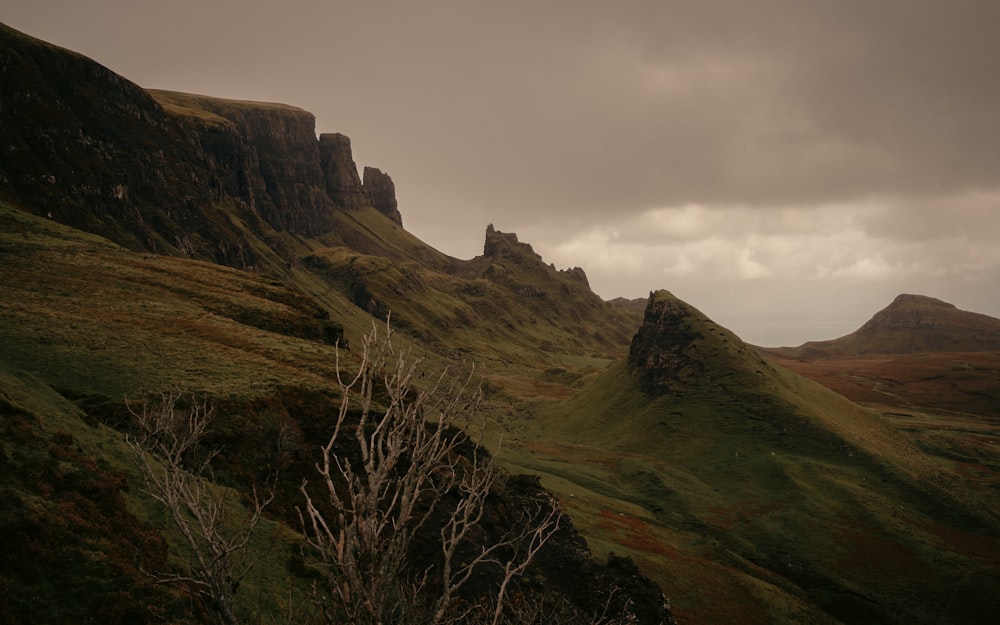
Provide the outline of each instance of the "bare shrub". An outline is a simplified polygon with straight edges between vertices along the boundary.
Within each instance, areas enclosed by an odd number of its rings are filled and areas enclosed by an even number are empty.
[[[129,408],[135,423],[134,434],[127,436],[127,441],[135,453],[137,464],[144,478],[144,492],[163,505],[173,525],[183,537],[187,557],[182,572],[144,571],[161,582],[180,583],[205,600],[210,612],[224,625],[236,625],[240,622],[234,611],[234,599],[241,581],[261,555],[251,555],[247,547],[264,509],[274,499],[273,490],[262,497],[254,487],[246,516],[232,519],[231,491],[212,484],[210,464],[219,451],[204,451],[199,445],[216,413],[216,405],[192,397],[186,410],[178,407],[183,395],[178,389],[160,394],[160,401],[152,406],[144,402],[139,409]]]
[[[461,376],[445,370],[420,391],[415,386],[421,360],[393,346],[389,323],[381,334],[376,326],[362,339],[359,371],[345,381],[338,353],[337,382],[342,392],[336,423],[316,465],[321,481],[320,494],[312,493],[303,482],[304,511],[300,513],[309,546],[326,568],[326,587],[315,594],[328,621],[359,624],[444,623],[479,620],[485,604],[491,606],[483,621],[494,625],[502,620],[512,584],[559,527],[560,511],[551,496],[527,506],[501,535],[482,531],[488,498],[506,479],[489,454],[470,442],[464,428],[478,409],[480,393],[471,371]],[[474,576],[488,575],[495,581],[490,602],[470,604],[460,594]],[[422,533],[437,538],[440,551],[423,570],[411,558]]]

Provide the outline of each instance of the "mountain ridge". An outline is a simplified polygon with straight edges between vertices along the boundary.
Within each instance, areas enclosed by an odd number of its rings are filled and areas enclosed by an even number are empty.
[[[157,590],[142,582],[138,564],[124,561],[148,543],[162,572],[185,559],[161,511],[145,495],[123,437],[131,430],[130,401],[172,388],[201,395],[221,406],[211,437],[225,447],[211,489],[225,489],[234,519],[248,511],[256,478],[285,462],[277,511],[267,514],[266,563],[246,579],[242,613],[279,619],[311,605],[306,589],[317,573],[296,546],[294,506],[319,444],[336,418],[336,376],[356,367],[361,355],[350,350],[352,340],[391,320],[398,344],[444,386],[478,363],[489,409],[532,391],[509,371],[525,372],[625,349],[630,316],[590,292],[582,271],[561,272],[522,250],[458,262],[404,231],[391,177],[372,167],[359,177],[347,136],[329,132],[316,137],[314,116],[298,108],[143,89],[88,59],[0,26],[0,141],[11,148],[0,156],[0,274],[4,289],[0,315],[0,467],[0,490],[11,504],[0,515],[0,537],[24,547],[4,552],[0,564],[0,591],[0,620],[14,622],[208,622],[210,610],[198,611],[194,591]],[[648,625],[672,622],[661,589],[624,557],[596,561],[567,518],[551,546],[513,585],[545,600],[539,608],[581,614],[622,607]],[[490,494],[491,508],[480,531],[500,536],[523,504],[509,489],[526,483],[539,499],[555,502],[526,478],[512,477]],[[282,431],[291,445],[280,458],[269,448]],[[561,316],[572,315],[581,325],[566,329]],[[73,564],[51,569],[57,554]],[[106,516],[87,514],[98,503]]]
[[[157,90],[146,90],[89,59],[0,25],[0,63],[6,88],[0,113],[0,138],[9,154],[0,164],[1,194],[36,213],[105,236],[134,250],[192,256],[244,269],[268,263],[254,239],[270,243],[281,256],[280,233],[314,236],[330,230],[333,212],[377,204],[389,218],[401,223],[389,177],[373,169],[366,189],[352,158],[349,138],[332,132],[316,136],[314,115],[290,105],[239,101]]]

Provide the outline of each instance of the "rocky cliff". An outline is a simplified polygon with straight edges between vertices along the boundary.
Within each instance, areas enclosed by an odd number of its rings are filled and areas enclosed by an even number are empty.
[[[664,290],[651,292],[641,326],[631,341],[627,362],[632,375],[636,376],[644,393],[655,396],[679,392],[728,379],[732,382],[739,378],[757,376],[766,365],[752,349],[731,332],[715,323],[695,308]]]
[[[371,191],[364,188],[352,158],[349,138],[338,134],[324,134],[317,139],[313,114],[287,105],[236,101],[161,91],[147,91],[81,55],[47,44],[0,24],[0,147],[0,194],[34,212],[104,236],[131,248],[188,255],[240,267],[254,266],[258,255],[239,221],[249,228],[249,235],[272,241],[274,231],[314,236],[331,230],[331,211],[355,209],[378,201],[383,213],[401,224],[391,182],[385,174],[374,176]]]
[[[79,54],[51,46],[0,24],[0,157],[0,191],[6,199],[17,200],[27,209],[82,229],[98,232],[129,246],[154,248],[177,245],[176,237],[183,237],[196,228],[201,212],[213,201],[206,161],[194,138],[183,131],[144,90]]]
[[[389,175],[374,167],[365,167],[363,175],[363,187],[369,204],[390,219],[399,226],[403,226],[401,215],[398,209],[394,183]]]
[[[319,139],[319,146],[322,170],[324,175],[326,192],[337,205],[345,209],[356,209],[365,203],[365,194],[353,157],[350,139],[344,135],[337,133],[327,133],[321,135]]]

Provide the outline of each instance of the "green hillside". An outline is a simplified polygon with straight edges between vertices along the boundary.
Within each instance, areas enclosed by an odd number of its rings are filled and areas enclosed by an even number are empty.
[[[911,442],[876,415],[807,380],[766,363],[748,346],[689,306],[663,291],[656,294],[627,361],[616,362],[571,400],[539,406],[524,436],[506,449],[511,463],[544,473],[546,484],[568,500],[586,534],[610,551],[623,548],[660,577],[682,622],[726,622],[741,615],[740,622],[815,622],[948,623],[988,622],[1000,584],[1000,522],[994,506],[971,495],[957,475],[924,456]],[[647,355],[662,357],[670,364],[650,373]],[[669,381],[652,391],[647,381],[654,378]]]

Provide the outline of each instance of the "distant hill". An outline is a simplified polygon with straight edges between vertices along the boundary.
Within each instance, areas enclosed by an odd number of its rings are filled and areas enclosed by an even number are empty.
[[[977,313],[960,310],[953,305],[934,298],[919,295],[901,294],[888,306],[877,313],[855,332],[833,340],[808,342],[798,347],[761,348],[761,352],[780,358],[813,359],[834,357],[838,358],[876,354],[907,354],[941,352],[975,352],[1000,350],[1000,319]]]

